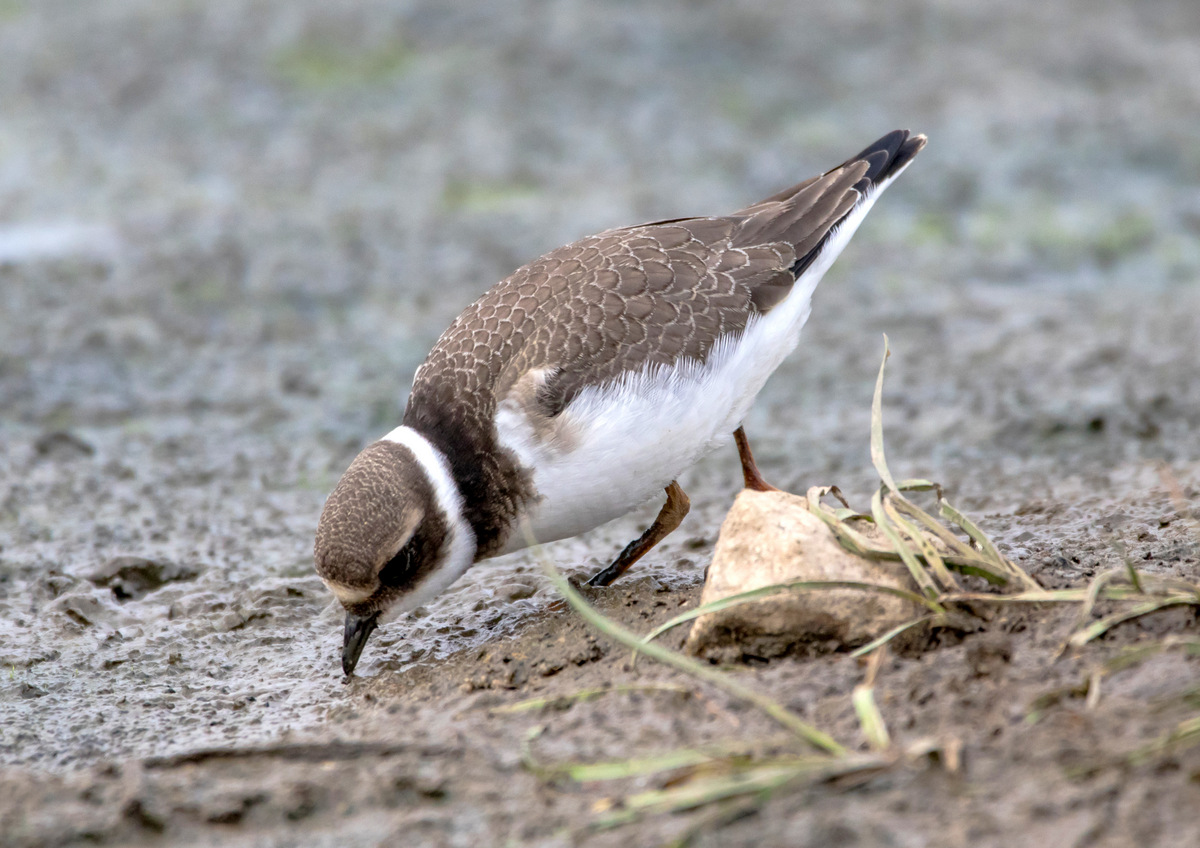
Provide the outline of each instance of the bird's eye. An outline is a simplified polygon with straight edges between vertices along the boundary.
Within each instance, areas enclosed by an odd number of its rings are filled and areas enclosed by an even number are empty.
[[[399,585],[412,570],[415,547],[410,539],[382,568],[379,575],[380,582],[384,585]]]

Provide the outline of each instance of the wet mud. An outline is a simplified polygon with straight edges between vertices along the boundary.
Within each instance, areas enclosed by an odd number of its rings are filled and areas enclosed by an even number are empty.
[[[1171,651],[1105,676],[1098,700],[1081,683],[1125,647],[1197,632],[1194,607],[1169,609],[1119,626],[1087,648],[1059,652],[1078,615],[1074,607],[1005,607],[970,631],[944,631],[884,662],[875,693],[894,737],[959,739],[962,768],[910,767],[857,787],[826,784],[780,792],[740,818],[703,823],[704,809],[596,833],[587,824],[607,801],[662,778],[587,785],[541,779],[527,764],[620,758],[741,738],[776,745],[778,727],[724,694],[620,650],[560,605],[532,554],[478,566],[437,602],[377,632],[349,684],[339,677],[340,615],[311,569],[311,543],[322,501],[357,450],[398,422],[413,369],[452,316],[489,285],[535,255],[589,232],[645,220],[728,211],[832,165],[894,126],[928,133],[930,146],[880,202],[819,290],[799,349],[771,380],[746,423],[761,469],[780,488],[835,484],[864,506],[875,483],[868,452],[869,405],[885,332],[893,350],[883,408],[894,474],[939,479],[1007,553],[1049,588],[1077,587],[1129,560],[1151,575],[1199,579],[1200,427],[1200,191],[1200,9],[1192,2],[840,3],[493,4],[257,2],[0,1],[0,845],[145,844],[656,845],[695,831],[693,845],[1156,845],[1200,843],[1200,748],[1126,758],[1195,714],[1196,659]],[[641,633],[696,603],[718,529],[742,479],[733,450],[705,461],[680,480],[694,506],[683,526],[621,582],[587,595],[603,612]],[[749,665],[737,674],[850,746],[865,746],[849,697],[864,667],[839,652]],[[546,550],[566,574],[583,578],[602,566],[652,519],[657,506]],[[643,688],[513,713],[506,706],[627,683]]]

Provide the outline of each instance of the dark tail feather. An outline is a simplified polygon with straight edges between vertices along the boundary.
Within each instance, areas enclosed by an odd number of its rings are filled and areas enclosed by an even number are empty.
[[[868,164],[868,169],[859,182],[855,184],[855,188],[864,192],[873,185],[885,180],[908,164],[926,144],[926,137],[922,135],[910,136],[909,130],[896,130],[881,138],[855,156],[846,161],[841,167],[865,160]]]
[[[849,168],[860,167],[866,162],[866,169],[853,184],[852,188],[857,192],[859,198],[850,204],[843,204],[836,216],[831,217],[820,233],[811,232],[806,240],[796,242],[797,259],[789,269],[797,279],[823,250],[831,234],[862,198],[874,188],[898,173],[917,155],[927,142],[925,135],[910,135],[909,130],[896,130],[884,136],[836,168],[832,169],[819,179],[823,179]]]
[[[911,136],[909,130],[895,130],[880,138],[859,153],[821,175],[789,187],[757,203],[755,207],[769,203],[786,201],[821,179],[857,162],[864,161],[868,162],[868,170],[854,187],[861,192],[873,184],[886,179],[910,162],[925,145],[927,140],[924,135]]]

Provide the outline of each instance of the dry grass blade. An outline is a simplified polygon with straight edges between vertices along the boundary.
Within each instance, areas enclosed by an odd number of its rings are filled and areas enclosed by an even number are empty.
[[[729,773],[694,779],[675,787],[638,793],[623,799],[622,809],[596,820],[595,828],[608,828],[631,822],[645,815],[691,810],[705,805],[742,797],[756,795],[765,798],[787,786],[802,780],[812,782],[884,770],[898,762],[895,757],[874,754],[868,755],[848,754],[837,758],[812,757],[804,758],[782,758],[756,763]]]
[[[1114,540],[1113,545],[1114,550],[1119,554],[1125,567],[1127,576],[1131,584],[1137,591],[1141,592],[1145,591],[1141,579],[1140,574],[1133,560],[1128,554],[1127,548],[1123,542],[1119,540]]]
[[[545,763],[535,759],[529,743],[541,736],[545,730],[545,726],[538,726],[527,737],[527,742],[523,752],[526,765],[544,779],[568,778],[581,783],[616,780],[690,769],[692,775],[730,772],[751,765],[755,756],[766,749],[785,748],[794,744],[794,736],[734,740],[692,748],[681,748],[646,756],[596,762],[567,762]],[[830,757],[820,754],[803,756],[793,755],[787,759],[814,760],[829,763]]]
[[[932,491],[941,496],[942,489],[940,485],[933,481],[921,478],[911,478],[897,482],[897,491]]]
[[[1155,655],[1173,649],[1181,649],[1190,655],[1195,656],[1200,655],[1200,638],[1175,636],[1168,636],[1163,639],[1148,644],[1128,646],[1115,656],[1103,663],[1103,668],[1106,673],[1113,673],[1134,666]]]
[[[944,561],[935,546],[922,531],[903,516],[897,506],[897,502],[903,500],[893,497],[890,493],[883,496],[882,501],[884,510],[888,517],[914,544],[931,570],[944,591],[957,591],[961,588],[948,570]]]
[[[977,602],[982,601],[1000,604],[1019,603],[1079,603],[1085,601],[1087,589],[1070,589],[1050,590],[1040,589],[1035,591],[1029,591],[1006,595],[978,592],[966,592],[956,593],[945,598],[946,602]]]
[[[949,553],[941,555],[944,562],[955,567],[961,572],[981,577],[995,585],[1005,585],[1011,580],[1011,569],[1004,567],[997,567],[995,563],[983,557],[980,553],[964,543],[958,537],[925,511],[907,499],[897,499],[895,503],[896,508],[908,517],[917,521],[928,531],[935,535],[946,547]]]
[[[672,629],[706,614],[717,612],[778,594],[797,591],[847,589],[890,594],[929,608],[935,613],[943,611],[938,604],[926,597],[904,589],[890,586],[854,581],[796,581],[783,584],[775,584],[735,594],[704,604],[680,614],[658,626],[641,639],[641,645],[651,642]],[[634,660],[639,649],[634,649]]]
[[[977,602],[984,601],[998,604],[1021,603],[1086,603],[1089,589],[1074,589],[1047,590],[1043,589],[1006,595],[1000,595],[977,592],[963,592],[944,595],[942,599],[946,602]],[[1147,597],[1163,599],[1175,599],[1173,603],[1187,603],[1200,605],[1200,598],[1193,591],[1174,589],[1159,589],[1146,593],[1139,592],[1130,588],[1108,586],[1101,590],[1099,597],[1104,600],[1123,602],[1136,601],[1146,601]]]
[[[1199,605],[1200,601],[1195,596],[1183,595],[1171,595],[1141,602],[1128,609],[1105,616],[1073,634],[1068,640],[1068,645],[1072,647],[1080,647],[1100,636],[1118,624],[1171,606],[1182,605]]]
[[[712,763],[716,759],[713,754],[691,749],[677,749],[660,755],[597,763],[565,763],[543,768],[581,783],[612,780],[649,775]]]
[[[1047,708],[1069,698],[1084,697],[1087,704],[1092,707],[1098,702],[1100,684],[1104,677],[1135,666],[1152,657],[1170,650],[1179,649],[1192,656],[1200,656],[1200,638],[1171,635],[1157,641],[1125,647],[1116,655],[1102,662],[1099,666],[1088,670],[1080,682],[1057,688],[1039,695],[1030,705],[1026,718],[1028,723],[1036,723]]]
[[[891,744],[891,739],[882,716],[875,701],[873,687],[858,684],[853,690],[852,701],[864,735],[872,749],[878,751],[887,750]]]
[[[877,526],[889,541],[908,569],[911,575],[924,594],[931,600],[937,599],[940,593],[933,580],[923,566],[914,551],[904,542],[884,511],[882,501],[882,490],[877,490],[872,499],[872,512]],[[936,612],[944,612],[940,605]]]
[[[914,627],[941,619],[940,615],[934,614],[921,617],[894,627],[874,640],[856,649],[849,654],[853,658],[864,656],[889,643],[899,635]]]
[[[943,746],[929,739],[920,739],[900,751],[890,747],[887,753],[849,754],[836,758],[818,757],[790,757],[767,760],[740,767],[729,773],[695,779],[675,787],[638,793],[623,799],[622,808],[594,822],[596,828],[608,828],[628,823],[648,814],[686,811],[705,805],[748,796],[758,796],[760,802],[784,787],[803,781],[810,783],[851,778],[865,779],[891,768],[944,752]]]
[[[846,754],[846,749],[827,734],[804,721],[773,699],[740,683],[716,669],[653,643],[641,644],[640,637],[604,616],[590,606],[559,572],[535,543],[531,544],[541,558],[547,578],[574,609],[592,626],[611,639],[630,648],[638,648],[649,657],[718,687],[737,698],[753,704],[781,725],[814,746],[836,756]]]
[[[999,569],[1030,589],[1041,589],[1040,585],[1022,569],[1000,554],[991,541],[972,520],[955,508],[944,499],[940,501],[940,513],[950,521],[962,528],[972,540],[978,544],[986,559],[995,564]]]
[[[807,494],[810,512],[825,522],[842,546],[851,553],[865,558],[892,561],[902,561],[902,556],[895,549],[876,546],[864,535],[850,526],[847,522],[854,519],[866,519],[874,523],[874,518],[849,510],[829,510],[820,501],[833,487],[812,487]],[[1009,569],[999,569],[976,551],[963,543],[942,525],[914,504],[904,499],[895,499],[896,506],[911,517],[919,520],[941,538],[954,553],[940,555],[945,564],[963,573],[978,576],[993,584],[1004,585],[1010,581]],[[923,552],[913,552],[921,562],[925,560]]]
[[[648,682],[639,684],[621,684],[588,688],[571,694],[551,697],[530,699],[514,704],[489,708],[490,713],[501,714],[518,713],[543,709],[547,707],[562,708],[578,703],[583,703],[610,694],[617,694],[651,692],[666,692],[687,695],[693,694],[690,688],[677,684]]]
[[[844,548],[853,554],[867,558],[884,558],[898,560],[898,555],[892,550],[875,546],[866,536],[849,526],[847,522],[852,519],[839,517],[851,511],[848,507],[843,510],[830,510],[821,502],[822,498],[832,494],[836,491],[836,487],[811,487],[806,494],[809,510],[828,525]],[[852,513],[856,518],[860,513]],[[873,518],[865,516],[873,522]]]
[[[1088,587],[1074,627],[1076,631],[1084,627],[1091,618],[1094,608],[1104,590],[1119,572],[1109,571],[1096,576],[1091,582]],[[1071,644],[1069,639],[1063,645],[1059,652],[1060,654]]]
[[[808,491],[809,510],[823,520],[848,551],[864,557],[903,561],[924,595],[937,598],[939,583],[942,591],[953,592],[961,589],[949,569],[979,576],[994,584],[1006,584],[1014,578],[1027,588],[1041,588],[1024,571],[1001,555],[990,540],[977,526],[944,500],[940,485],[926,479],[895,480],[887,463],[883,432],[882,392],[890,346],[885,334],[884,351],[873,394],[871,420],[871,458],[883,486],[872,505],[871,518],[890,543],[890,548],[877,547],[865,536],[848,525],[846,521],[859,517],[848,510],[830,510],[821,505],[821,498],[834,492],[833,487],[814,488]],[[944,516],[960,527],[979,546],[977,550],[965,544],[954,534],[904,495],[905,491],[934,491]],[[929,532],[947,548],[944,555],[924,533]]]
[[[882,647],[870,656],[865,681],[854,688],[852,696],[852,702],[864,736],[873,750],[880,752],[886,751],[891,748],[891,739],[880,711],[874,697],[874,683],[886,651]]]
[[[870,444],[872,462],[887,492],[878,493],[872,504],[872,514],[876,523],[889,539],[925,594],[935,597],[936,593],[932,580],[916,562],[916,553],[920,555],[942,585],[943,590],[955,590],[959,588],[937,551],[921,532],[902,517],[891,503],[893,499],[908,503],[901,493],[904,490],[918,490],[935,489],[940,493],[940,487],[928,480],[905,480],[901,485],[897,484],[887,463],[883,436],[882,393],[887,361],[890,356],[889,342],[885,333],[883,356],[877,378],[872,401]],[[896,529],[910,537],[916,550],[899,539]]]
[[[1126,759],[1132,765],[1141,765],[1164,754],[1173,753],[1200,743],[1200,715],[1179,723],[1171,732],[1136,750],[1128,755]]]

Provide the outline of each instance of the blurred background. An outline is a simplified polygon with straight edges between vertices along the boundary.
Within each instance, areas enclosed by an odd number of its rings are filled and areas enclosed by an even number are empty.
[[[929,134],[929,147],[884,198],[820,289],[800,349],[773,379],[747,423],[763,468],[785,489],[835,482],[859,498],[871,489],[866,422],[885,331],[894,349],[884,401],[895,473],[940,478],[1032,570],[1067,549],[1109,555],[1089,529],[1115,514],[1127,521],[1166,463],[1192,496],[1200,479],[1200,382],[1196,381],[1200,261],[1200,5],[1192,0],[792,2],[317,2],[313,0],[0,0],[0,659],[42,693],[0,731],[5,759],[47,763],[150,745],[137,709],[102,733],[80,729],[118,696],[99,692],[93,670],[147,677],[179,649],[195,697],[171,721],[177,744],[247,731],[233,715],[204,713],[239,693],[288,690],[292,707],[254,732],[314,721],[331,690],[338,635],[308,553],[321,502],[355,451],[399,422],[412,372],[448,321],[488,286],[546,250],[604,228],[658,218],[725,213],[830,167],[897,126]],[[543,595],[499,603],[492,583],[521,562],[473,572],[396,650],[401,664],[482,640]],[[655,568],[665,581],[695,581],[739,480],[732,451],[703,464],[685,482],[694,506],[689,570],[669,546]],[[95,571],[119,555],[135,555],[191,573],[144,604],[116,602]],[[606,559],[647,515],[558,549],[567,564]],[[463,599],[492,598],[483,613]]]

